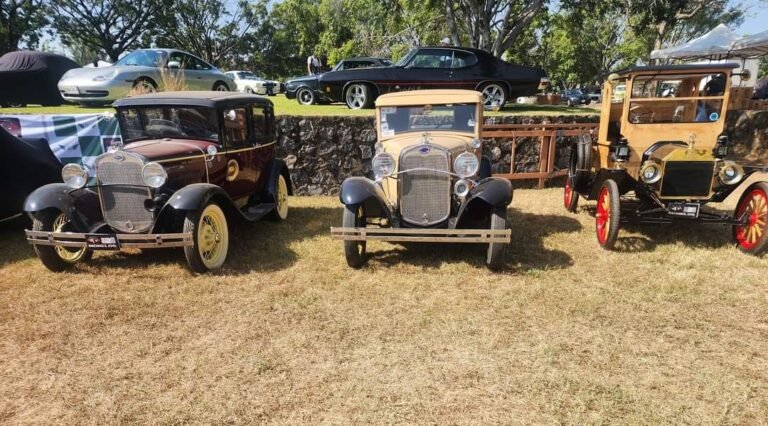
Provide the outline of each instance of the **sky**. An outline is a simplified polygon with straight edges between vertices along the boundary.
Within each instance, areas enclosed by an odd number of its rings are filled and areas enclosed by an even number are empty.
[[[768,30],[768,1],[762,0],[747,0],[745,4],[747,8],[746,17],[744,22],[739,28],[730,28],[738,35],[749,35]]]

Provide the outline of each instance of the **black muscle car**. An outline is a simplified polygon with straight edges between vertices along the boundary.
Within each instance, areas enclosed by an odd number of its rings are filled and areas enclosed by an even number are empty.
[[[319,96],[332,102],[345,102],[350,109],[370,108],[378,96],[393,92],[424,89],[464,89],[480,91],[483,96],[483,104],[486,109],[497,109],[503,107],[506,102],[519,96],[531,96],[549,83],[544,70],[537,68],[510,64],[482,50],[459,47],[421,47],[413,50],[393,66],[378,68],[363,68],[328,72],[317,77],[317,92]]]

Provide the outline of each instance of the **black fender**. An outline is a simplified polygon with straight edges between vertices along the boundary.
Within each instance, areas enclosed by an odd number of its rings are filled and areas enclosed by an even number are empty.
[[[592,148],[592,139],[590,135],[579,135],[576,141],[572,144],[570,152],[568,173],[572,180],[574,189],[579,193],[588,192],[589,181],[591,176]]]
[[[634,179],[623,169],[600,169],[595,178],[592,184],[585,193],[581,193],[589,200],[597,199],[598,195],[603,184],[606,180],[611,179],[617,183],[620,195],[622,195],[638,187],[638,182]]]
[[[178,190],[171,196],[169,200],[161,209],[155,221],[153,232],[161,232],[169,230],[169,227],[173,227],[178,224],[173,220],[177,212],[197,211],[210,201],[215,201],[227,215],[235,215],[244,219],[245,217],[229,196],[223,189],[216,185],[205,183],[198,183],[188,185]]]
[[[364,177],[348,177],[342,184],[339,198],[342,203],[349,206],[362,204],[367,217],[386,217],[391,221],[393,212],[391,207],[382,188],[373,181]]]
[[[465,220],[475,219],[479,216],[486,217],[494,207],[506,207],[511,203],[513,196],[513,187],[511,183],[508,179],[500,178],[488,178],[478,182],[476,186],[471,189],[460,206],[457,215],[455,223],[457,226]]]
[[[54,208],[67,213],[71,207],[73,198],[70,193],[73,190],[63,183],[51,183],[38,188],[28,195],[23,204],[23,211],[31,215],[47,209]]]
[[[293,196],[293,187],[288,168],[285,162],[279,159],[272,159],[270,167],[270,172],[266,188],[266,192],[274,203],[276,196],[275,190],[279,176],[281,175],[285,178],[288,188],[288,194]]]

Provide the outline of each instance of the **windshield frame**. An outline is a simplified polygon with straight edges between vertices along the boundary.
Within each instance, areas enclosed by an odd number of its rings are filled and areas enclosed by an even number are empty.
[[[117,117],[123,138],[126,144],[128,143],[148,140],[181,139],[199,140],[217,144],[223,146],[221,123],[220,117],[221,111],[219,108],[203,106],[177,105],[143,105],[139,106],[122,107],[117,110]],[[208,137],[188,133],[175,135],[167,134],[151,134],[147,132],[147,128],[151,120],[155,119],[147,116],[147,110],[194,110],[209,123],[207,128],[197,127],[201,130],[207,130],[211,132]],[[129,123],[128,113],[136,111],[141,125],[141,136],[133,137],[130,136],[129,126],[135,129],[134,125]],[[165,118],[159,120],[171,121],[166,114],[163,114]],[[178,111],[176,111],[174,117],[178,119]],[[205,117],[205,113],[212,114],[208,117]],[[187,131],[193,128],[186,128]],[[180,122],[175,124],[179,126]],[[212,137],[215,131],[215,137]]]
[[[384,106],[377,108],[376,117],[376,128],[380,139],[385,139],[399,136],[407,134],[420,133],[445,132],[458,133],[469,135],[477,135],[482,124],[482,115],[480,104],[467,102],[457,102],[453,103],[447,103],[412,105]],[[471,112],[468,118],[467,129],[456,128],[455,115],[449,124],[450,128],[439,128],[443,124],[439,124],[434,128],[412,128],[411,120],[416,116],[427,117],[435,111],[451,112],[456,115],[455,106],[466,107],[471,107]],[[406,129],[399,131],[390,128],[390,122],[384,115],[397,114],[399,109],[406,109],[410,111],[407,115],[408,120],[408,124]],[[411,109],[418,108],[423,109],[428,106],[431,113],[427,114],[413,114]],[[472,126],[468,123],[474,119]],[[470,108],[467,108],[466,112],[470,112]],[[454,110],[446,109],[450,107]]]

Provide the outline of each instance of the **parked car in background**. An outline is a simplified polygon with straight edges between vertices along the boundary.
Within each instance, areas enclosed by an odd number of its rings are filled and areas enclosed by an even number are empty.
[[[344,206],[341,228],[331,228],[332,236],[343,241],[347,263],[356,269],[367,262],[366,241],[465,243],[487,243],[486,264],[492,271],[503,267],[504,250],[511,237],[511,231],[507,225],[507,209],[512,200],[513,190],[510,180],[491,177],[491,161],[483,155],[483,143],[480,137],[483,109],[482,97],[477,91],[459,90],[423,90],[383,95],[377,99],[375,116],[378,140],[372,164],[374,179],[363,177],[347,177],[341,186],[340,199]]]
[[[151,93],[164,88],[164,78],[181,79],[187,90],[226,91],[233,90],[236,86],[234,81],[212,65],[189,53],[174,49],[139,49],[127,55],[110,67],[82,68],[72,70],[63,75],[58,85],[61,95],[65,100],[83,104],[106,104],[126,96],[133,91],[144,93]]]
[[[590,103],[600,103],[602,100],[602,96],[598,88],[594,91],[591,91],[587,93],[587,94],[590,99]]]
[[[17,106],[29,104],[39,104],[45,106],[56,106],[64,103],[58,89],[57,84],[63,75],[73,69],[79,69],[79,64],[66,57],[51,53],[27,51],[8,52],[0,58],[0,106]]]
[[[322,103],[329,103],[334,101],[318,91],[318,80],[319,76],[314,76],[305,76],[297,77],[287,80],[285,84],[285,94],[288,99],[296,99],[301,105],[308,105]],[[358,57],[341,60],[329,71],[337,71],[353,69],[391,66],[392,64],[390,60],[382,58],[368,57]]]
[[[25,201],[24,210],[33,220],[33,228],[25,233],[43,264],[52,271],[62,271],[89,259],[93,250],[118,250],[124,248],[183,248],[189,267],[198,274],[221,267],[226,259],[230,240],[228,222],[234,219],[257,220],[266,216],[278,221],[285,219],[288,213],[287,197],[291,192],[291,183],[286,164],[276,157],[276,134],[272,101],[262,97],[237,93],[199,92],[164,92],[121,99],[115,103],[120,129],[125,146],[114,146],[95,160],[95,170],[91,180],[86,170],[77,164],[66,164],[61,173],[63,182],[46,185],[33,192]]]
[[[569,106],[587,105],[591,103],[591,97],[579,89],[568,89],[560,92],[561,99],[561,103],[565,103],[568,107]]]
[[[273,96],[277,94],[281,93],[281,84],[279,81],[271,80],[266,80],[262,78],[255,73],[250,71],[229,71],[224,73],[235,81],[237,91],[252,94]]]
[[[497,109],[520,96],[531,96],[547,86],[549,82],[544,71],[538,68],[510,64],[482,50],[458,47],[421,47],[414,49],[393,66],[385,67],[362,68],[327,72],[319,76],[316,91],[324,98],[333,102],[344,102],[350,109],[371,108],[378,96],[394,92],[432,88],[477,90],[482,93],[484,108],[489,109]]]

